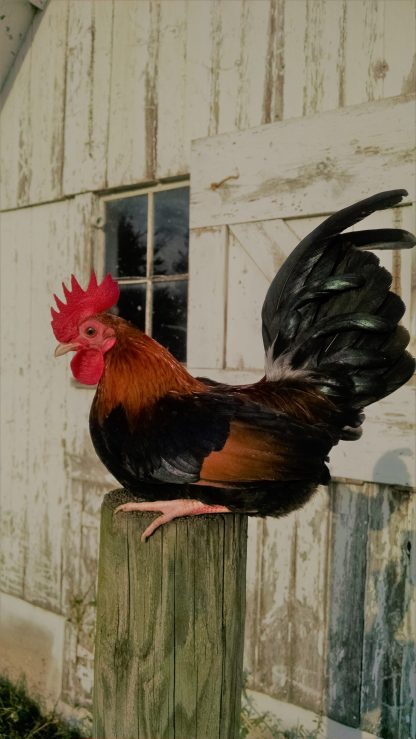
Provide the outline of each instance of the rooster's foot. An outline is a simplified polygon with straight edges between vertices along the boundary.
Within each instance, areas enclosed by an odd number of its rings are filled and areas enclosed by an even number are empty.
[[[148,502],[130,502],[120,505],[115,509],[114,513],[134,511],[151,512],[161,512],[162,514],[153,521],[146,529],[140,538],[143,542],[158,528],[162,525],[178,517],[217,513],[227,513],[231,510],[221,505],[208,505],[197,500],[189,499],[179,499],[175,500]]]

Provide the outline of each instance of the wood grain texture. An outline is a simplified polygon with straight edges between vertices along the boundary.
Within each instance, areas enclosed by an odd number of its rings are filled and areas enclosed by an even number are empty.
[[[338,210],[347,204],[374,192],[375,186],[379,191],[405,186],[409,188],[410,199],[414,199],[414,143],[415,111],[414,98],[404,99],[397,98],[278,123],[238,133],[222,135],[194,142],[191,169],[191,226],[195,228],[269,219],[279,217],[297,217]],[[213,190],[210,184],[236,174],[238,178],[227,182],[221,187]]]
[[[232,739],[238,737],[243,648],[245,600],[245,575],[247,520],[244,516],[219,515],[180,519],[159,530],[144,544],[139,541],[151,514],[120,514],[114,518],[114,507],[129,498],[123,490],[108,494],[103,502],[99,570],[94,702],[94,735],[107,739],[170,737],[180,739]]]
[[[66,604],[65,566],[74,554],[65,550],[65,529],[71,505],[71,490],[66,465],[66,452],[76,453],[85,440],[77,431],[77,423],[87,424],[87,405],[83,414],[79,395],[70,384],[68,367],[52,360],[54,341],[50,331],[50,312],[51,296],[63,277],[67,278],[72,271],[85,277],[89,272],[89,250],[92,197],[88,194],[52,204],[5,213],[1,215],[2,319],[2,405],[1,466],[4,475],[1,488],[2,528],[1,544],[2,570],[2,588],[37,605],[59,612]]]
[[[290,702],[321,712],[323,708],[323,697],[325,693],[325,682],[324,667],[327,655],[327,622],[328,612],[326,600],[327,592],[327,576],[328,558],[327,553],[329,526],[328,503],[328,491],[321,487],[309,503],[305,512],[301,511],[296,514],[295,534],[295,549],[294,562],[295,574],[291,596],[291,637],[292,643],[290,660],[291,676]]]
[[[3,172],[8,172],[2,183],[2,206],[11,208],[89,189],[139,184],[155,177],[179,176],[189,171],[192,139],[249,128],[270,122],[411,93],[415,83],[414,49],[415,45],[414,3],[410,0],[237,0],[221,1],[147,0],[86,0],[71,3],[61,0],[49,3],[30,30],[2,94],[2,130]]]
[[[227,284],[228,240],[227,229],[221,227],[214,229],[192,230],[190,234],[189,255],[189,292],[188,297],[189,323],[187,335],[187,365],[194,375],[194,368],[202,367],[205,371],[214,368],[223,368],[225,360],[225,337],[226,327],[225,323],[226,311],[225,307]]]
[[[250,530],[247,581],[247,605],[245,667],[248,673],[248,687],[256,686],[258,690],[273,694],[284,700],[289,700],[292,674],[291,653],[293,645],[292,627],[293,623],[292,612],[296,549],[295,533],[296,519],[294,515],[280,519],[249,519]]]
[[[155,13],[158,6],[150,2],[135,3],[128,0],[118,0],[114,5],[109,112],[109,125],[107,159],[107,182],[110,187],[154,178],[154,172],[148,172],[148,162],[154,160],[154,152],[155,140],[149,140],[149,132],[154,130],[156,111],[154,97],[155,54],[157,54],[157,41],[155,37]]]
[[[297,243],[297,239],[282,219],[275,219],[269,221],[235,224],[229,227],[229,244],[226,310],[226,367],[239,370],[246,369],[264,369],[264,350],[261,335],[261,307],[270,282],[288,255]]]
[[[65,95],[65,79],[67,40],[68,6],[67,0],[49,3],[47,13],[40,16],[40,21],[32,40],[32,56],[30,86],[30,126],[25,131],[25,135],[31,137],[31,152],[29,165],[31,172],[28,202],[37,203],[46,200],[54,200],[62,195],[62,175],[64,163]]]
[[[348,483],[331,483],[331,531],[328,555],[330,568],[328,607],[329,620],[328,633],[328,648],[326,664],[327,695],[325,713],[330,717],[340,722],[356,727],[360,726],[361,708],[360,680],[364,631],[363,616],[366,581],[368,517],[368,497],[364,485]]]
[[[84,188],[104,188],[106,184],[107,137],[108,131],[112,41],[113,0],[96,0],[91,2],[77,2],[69,4],[68,32],[66,62],[65,101],[65,120],[63,190],[67,194],[80,192],[80,171]]]
[[[409,609],[414,613],[414,607],[409,597],[414,586],[414,565],[410,558],[414,532],[414,521],[409,518],[409,506],[412,502],[411,493],[395,488],[384,486],[369,486],[369,522],[367,560],[367,581],[365,608],[361,699],[362,727],[386,738],[408,739],[410,727],[416,723],[416,709],[412,685],[415,673],[414,627],[410,633],[406,630],[411,617]],[[413,656],[409,661],[409,650],[413,650]]]

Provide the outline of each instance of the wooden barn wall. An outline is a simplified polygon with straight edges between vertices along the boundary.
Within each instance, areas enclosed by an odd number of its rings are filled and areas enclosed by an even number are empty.
[[[1,96],[0,128],[1,290],[1,407],[2,417],[0,587],[5,591],[68,617],[63,697],[68,703],[88,704],[90,700],[99,501],[109,483],[100,466],[94,467],[87,434],[87,415],[92,393],[71,385],[68,364],[53,361],[48,309],[51,295],[72,270],[85,278],[89,272],[91,243],[94,239],[94,192],[189,175],[192,139],[409,93],[415,84],[414,0],[139,0],[51,0],[28,35]],[[246,652],[251,686],[291,702],[326,712],[339,721],[372,730],[385,726],[385,737],[403,736],[416,716],[409,692],[412,659],[411,616],[415,601],[414,499],[405,491],[377,484],[340,481],[314,499],[306,510],[279,523],[251,522],[247,646]],[[219,264],[200,251],[208,271]],[[359,683],[350,667],[354,660],[361,671]],[[217,281],[218,296],[223,295],[221,269]]]
[[[84,191],[118,187],[188,174],[190,143],[193,139],[359,103],[409,93],[414,89],[414,0],[189,0],[115,0],[52,0],[31,29],[2,95],[0,142],[2,165],[0,199],[3,210],[53,200]]]

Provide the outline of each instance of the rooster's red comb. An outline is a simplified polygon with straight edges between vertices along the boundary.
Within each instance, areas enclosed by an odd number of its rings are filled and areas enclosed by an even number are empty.
[[[52,319],[51,323],[54,334],[57,340],[64,343],[75,339],[78,334],[78,326],[83,319],[106,310],[117,303],[119,296],[119,286],[109,273],[99,285],[97,282],[96,274],[92,272],[88,287],[84,292],[73,274],[71,277],[71,291],[62,282],[63,292],[66,299],[66,304],[54,295],[58,310],[51,308]]]

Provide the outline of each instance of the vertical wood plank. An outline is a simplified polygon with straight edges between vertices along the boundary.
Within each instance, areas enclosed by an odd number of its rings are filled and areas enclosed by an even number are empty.
[[[256,569],[248,583],[247,616],[246,634],[247,654],[246,664],[249,668],[249,686],[275,696],[283,700],[289,700],[291,673],[291,660],[293,644],[292,602],[295,572],[294,546],[295,542],[295,515],[279,519],[268,518],[257,522],[257,546]]]
[[[402,94],[413,94],[416,87],[416,59],[415,55],[416,37],[415,6],[413,0],[386,0],[384,10],[385,24],[384,47],[386,66],[383,70],[385,74],[383,88],[384,97]]]
[[[406,312],[402,320],[403,323],[409,331],[411,338],[409,348],[412,354],[416,354],[416,249],[401,252],[401,294],[406,306]],[[412,232],[415,230],[416,216],[416,202],[410,206],[400,209],[399,216],[401,227]]]
[[[304,88],[303,115],[306,115],[336,108],[341,104],[341,82],[344,71],[344,51],[345,31],[344,26],[345,0],[316,0],[308,2],[306,24],[307,30],[305,38],[305,75]]]
[[[65,143],[63,185],[64,195],[105,186],[109,105],[113,4],[112,0],[88,0],[83,2],[74,2],[69,4],[69,12],[66,69],[65,132]]]
[[[240,228],[240,240],[234,230],[230,229],[229,248],[229,272],[228,277],[226,367],[242,370],[246,369],[261,368],[264,364],[264,350],[262,342],[261,325],[261,309],[269,283],[269,275],[264,273],[250,252],[250,243],[254,243],[260,249],[264,247],[264,243],[258,241],[256,230],[256,224],[249,224],[251,239],[242,237]]]
[[[366,566],[368,519],[368,499],[363,485],[337,482],[333,482],[330,487],[331,497],[331,540],[329,558],[330,573],[328,607],[329,618],[328,639],[328,651],[326,671],[328,683],[326,713],[330,718],[345,724],[358,727],[360,723],[360,681],[363,639],[363,617],[366,576]]]
[[[285,17],[284,80],[284,119],[303,116],[304,96],[304,81],[306,72],[304,48],[307,31],[307,0],[296,0],[296,2],[285,2]]]
[[[10,209],[28,202],[30,195],[32,140],[30,133],[31,109],[30,84],[32,51],[32,38],[33,30],[30,29],[16,59],[15,68],[10,73],[1,94],[0,117],[0,149],[1,161],[0,194],[0,209]]]
[[[218,39],[219,49],[217,62],[218,66],[218,72],[217,85],[218,95],[216,103],[217,107],[217,122],[216,129],[217,133],[234,130],[236,126],[237,111],[239,88],[239,71],[242,13],[242,2],[222,3],[220,15],[221,20],[220,35]]]
[[[140,181],[152,176],[148,171],[148,142],[145,132],[153,128],[156,112],[151,97],[151,91],[153,82],[151,64],[151,50],[149,44],[152,32],[152,3],[145,0],[139,3],[128,0],[118,0],[114,4],[113,34],[111,68],[111,86],[109,120],[108,160],[107,181],[109,186],[124,185]],[[154,39],[151,46],[154,52]]]
[[[210,94],[212,67],[210,61],[212,53],[213,39],[211,28],[211,13],[213,6],[212,0],[199,0],[199,2],[188,3],[187,10],[187,41],[186,58],[187,62],[186,79],[186,101],[185,139],[188,146],[195,139],[207,136],[210,117]]]
[[[79,267],[88,253],[88,232],[86,224],[91,207],[91,195],[86,195],[74,199],[32,209],[32,248],[37,252],[33,262],[30,295],[31,326],[30,343],[31,367],[29,411],[30,444],[26,463],[31,484],[31,501],[27,515],[31,519],[28,527],[27,546],[30,553],[25,572],[25,597],[32,602],[58,611],[62,605],[62,529],[66,499],[70,494],[65,465],[65,444],[69,441],[65,426],[69,416],[69,397],[71,390],[68,367],[54,361],[52,355],[54,340],[51,334],[49,309],[53,292],[57,290],[62,279],[66,279],[72,271],[79,273]],[[69,432],[69,438],[77,433],[75,424]]]
[[[408,658],[408,634],[404,629],[408,616],[408,605],[406,595],[409,591],[409,559],[408,555],[409,527],[409,502],[411,494],[403,489],[368,484],[367,488],[370,496],[369,505],[369,524],[367,584],[366,588],[362,677],[362,728],[390,739],[403,736],[400,732],[401,697],[407,696],[407,709],[410,716],[412,710],[408,687],[401,682],[409,676],[409,671],[402,672],[403,664]]]
[[[233,224],[230,228],[229,272],[228,283],[227,312],[227,366],[239,369],[264,369],[264,351],[261,335],[261,309],[269,284],[286,257],[298,241],[293,233],[281,219],[253,223]]]
[[[158,177],[169,177],[188,173],[189,151],[189,142],[185,141],[184,121],[186,113],[187,104],[192,105],[193,101],[188,101],[186,97],[186,85],[187,77],[186,73],[187,19],[187,3],[183,0],[172,2],[166,0],[160,4],[160,34],[158,59],[157,130],[157,162],[156,173]]]
[[[30,444],[29,406],[31,364],[30,339],[32,326],[30,304],[32,216],[31,210],[1,214],[0,224],[1,260],[0,290],[1,310],[1,337],[2,349],[0,357],[1,367],[1,428],[0,439],[1,461],[1,482],[0,491],[1,509],[0,538],[1,586],[4,591],[20,597],[24,597],[24,576],[28,554],[27,533],[30,522],[27,508],[30,504],[31,483],[27,462]]]
[[[347,2],[345,61],[345,105],[351,105],[362,102],[376,100],[383,97],[383,83],[388,65],[384,53],[385,26],[384,13],[386,3],[378,0],[361,0],[361,2]]]
[[[321,488],[311,501],[300,512],[296,513],[296,573],[291,607],[292,639],[291,656],[291,683],[289,695],[290,702],[309,708],[318,713],[322,711],[325,688],[325,671],[327,655],[327,585],[328,563],[328,526],[329,522],[328,503],[328,493],[326,489]]]
[[[266,73],[266,66],[268,62],[268,47],[266,41],[269,34],[271,5],[267,0],[254,3],[247,0],[243,0],[241,11],[240,44],[239,59],[235,62],[238,66],[238,92],[235,125],[240,130],[260,125],[263,121],[263,109],[265,97]],[[269,87],[273,96],[275,87],[273,74],[269,75]],[[270,108],[274,108],[272,100]]]
[[[222,368],[224,364],[225,330],[225,310],[227,267],[227,230],[221,227],[212,229],[196,229],[190,231],[189,264],[188,325],[187,340],[187,363],[189,368]]]
[[[32,324],[30,347],[32,367],[31,376],[29,425],[31,436],[28,459],[28,466],[31,485],[30,525],[28,529],[28,549],[30,553],[25,573],[25,597],[32,602],[58,610],[60,606],[62,513],[60,504],[65,494],[66,483],[61,442],[62,424],[66,414],[66,390],[62,383],[62,370],[52,359],[53,339],[51,335],[49,309],[52,293],[59,284],[57,275],[51,280],[51,272],[58,265],[68,264],[68,248],[69,218],[68,205],[65,201],[52,206],[42,206],[33,210],[33,229],[32,246],[37,254],[32,266],[31,299],[31,320]],[[67,382],[69,377],[65,370]]]
[[[398,735],[400,739],[406,739],[416,734],[416,699],[415,695],[416,677],[416,654],[415,643],[416,637],[415,633],[416,615],[416,497],[413,493],[408,500],[408,509],[407,526],[402,538],[404,567],[406,571],[406,584],[404,597],[403,620],[398,635],[403,647],[403,655],[401,669],[401,678],[399,702]]]
[[[285,22],[285,4],[284,0],[270,0],[267,39],[267,44],[263,98],[262,113],[262,123],[267,123],[282,119],[283,115],[284,59],[285,36],[284,32]]]
[[[31,121],[30,131],[25,131],[32,139],[31,161],[30,202],[40,202],[44,200],[52,200],[62,195],[62,176],[64,157],[65,87],[66,53],[68,6],[67,0],[49,3],[41,15],[39,24],[33,36],[32,45],[31,85],[30,93]]]

